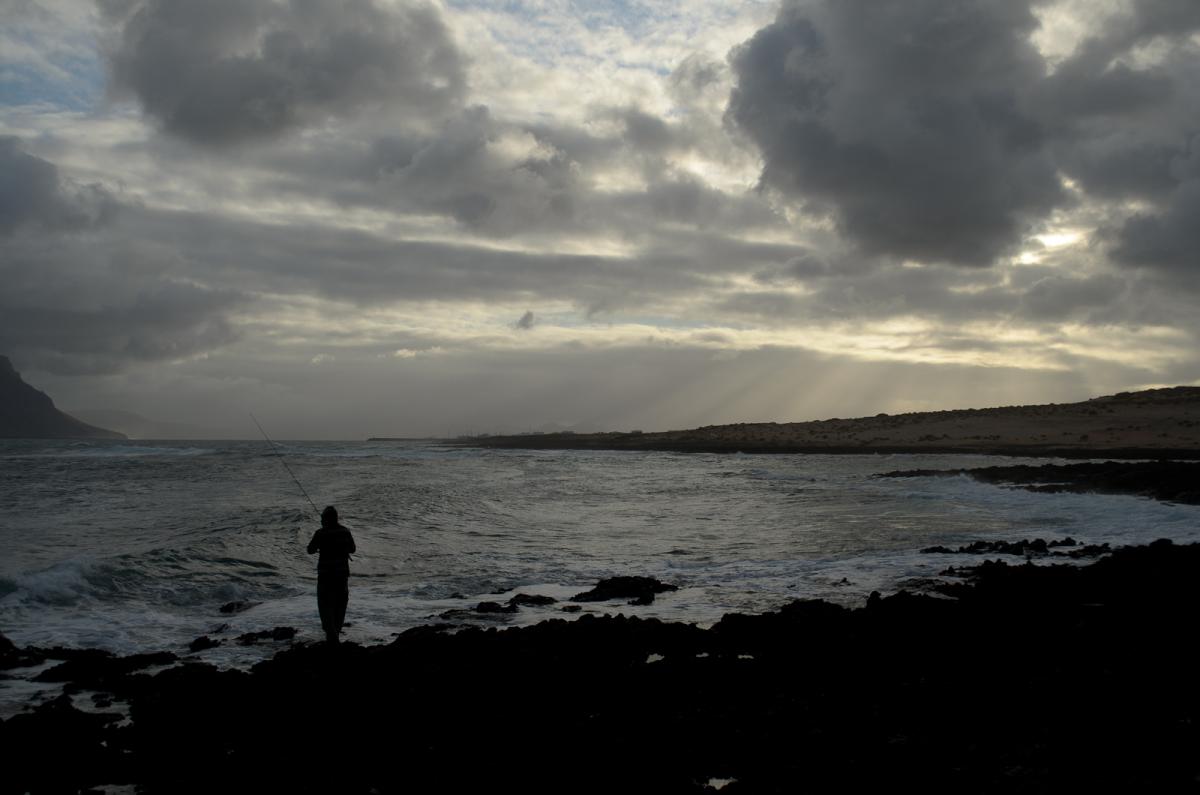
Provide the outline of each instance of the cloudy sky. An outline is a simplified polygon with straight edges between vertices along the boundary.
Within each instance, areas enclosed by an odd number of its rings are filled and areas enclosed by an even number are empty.
[[[158,420],[188,421],[218,436],[254,436],[251,410],[279,437],[334,438],[542,429],[665,429],[738,421],[782,421],[936,408],[1071,400],[1142,387],[1200,382],[1200,4],[1194,0],[438,0],[0,0],[0,351],[67,410],[124,409]]]

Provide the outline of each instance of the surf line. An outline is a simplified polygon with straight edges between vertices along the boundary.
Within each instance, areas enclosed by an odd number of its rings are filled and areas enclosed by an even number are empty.
[[[250,416],[262,434],[264,438],[269,444],[295,484],[296,484],[302,494],[312,508],[314,514],[320,516],[321,512],[309,496],[307,492],[288,464],[283,454],[267,434],[267,433],[251,411]]]

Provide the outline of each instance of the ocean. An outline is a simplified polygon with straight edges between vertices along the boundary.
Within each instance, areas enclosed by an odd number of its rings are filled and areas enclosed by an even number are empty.
[[[379,643],[412,626],[446,621],[441,614],[520,593],[543,594],[563,600],[612,575],[647,575],[680,586],[646,606],[591,602],[583,610],[710,624],[728,612],[762,612],[797,598],[820,598],[856,607],[874,590],[889,592],[973,558],[920,553],[922,547],[1029,538],[1123,545],[1167,538],[1180,542],[1200,540],[1200,508],[1126,496],[1037,493],[982,484],[965,477],[878,479],[873,474],[897,469],[952,468],[1046,461],[958,455],[737,455],[642,452],[484,450],[419,442],[280,442],[279,451],[319,508],[333,503],[356,538],[346,640]],[[304,549],[318,521],[276,454],[265,442],[0,441],[0,631],[19,645],[96,647],[122,653],[170,650],[184,655],[188,642],[203,634],[228,640],[199,657],[222,666],[246,666],[275,651],[272,643],[241,647],[228,638],[281,625],[295,627],[299,641],[321,638],[315,599],[315,560]],[[453,619],[498,627],[575,616],[552,604],[508,614]],[[235,600],[251,607],[225,615],[219,607]]]

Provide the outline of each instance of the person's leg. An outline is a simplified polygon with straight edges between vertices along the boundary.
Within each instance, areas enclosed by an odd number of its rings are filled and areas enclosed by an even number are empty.
[[[339,634],[344,623],[348,602],[348,576],[340,579],[340,581],[335,587],[333,625],[335,633]]]
[[[318,606],[321,624],[327,640],[334,644],[337,640],[337,629],[334,624],[336,609],[337,582],[331,582],[331,578],[319,576],[317,588]]]

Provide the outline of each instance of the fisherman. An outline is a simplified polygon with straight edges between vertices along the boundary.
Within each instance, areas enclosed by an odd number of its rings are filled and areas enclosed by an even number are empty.
[[[328,644],[333,645],[339,644],[339,635],[344,622],[348,599],[349,556],[356,551],[355,541],[350,531],[339,523],[337,509],[328,505],[321,514],[321,525],[306,548],[309,555],[319,551],[317,596],[320,619]]]

